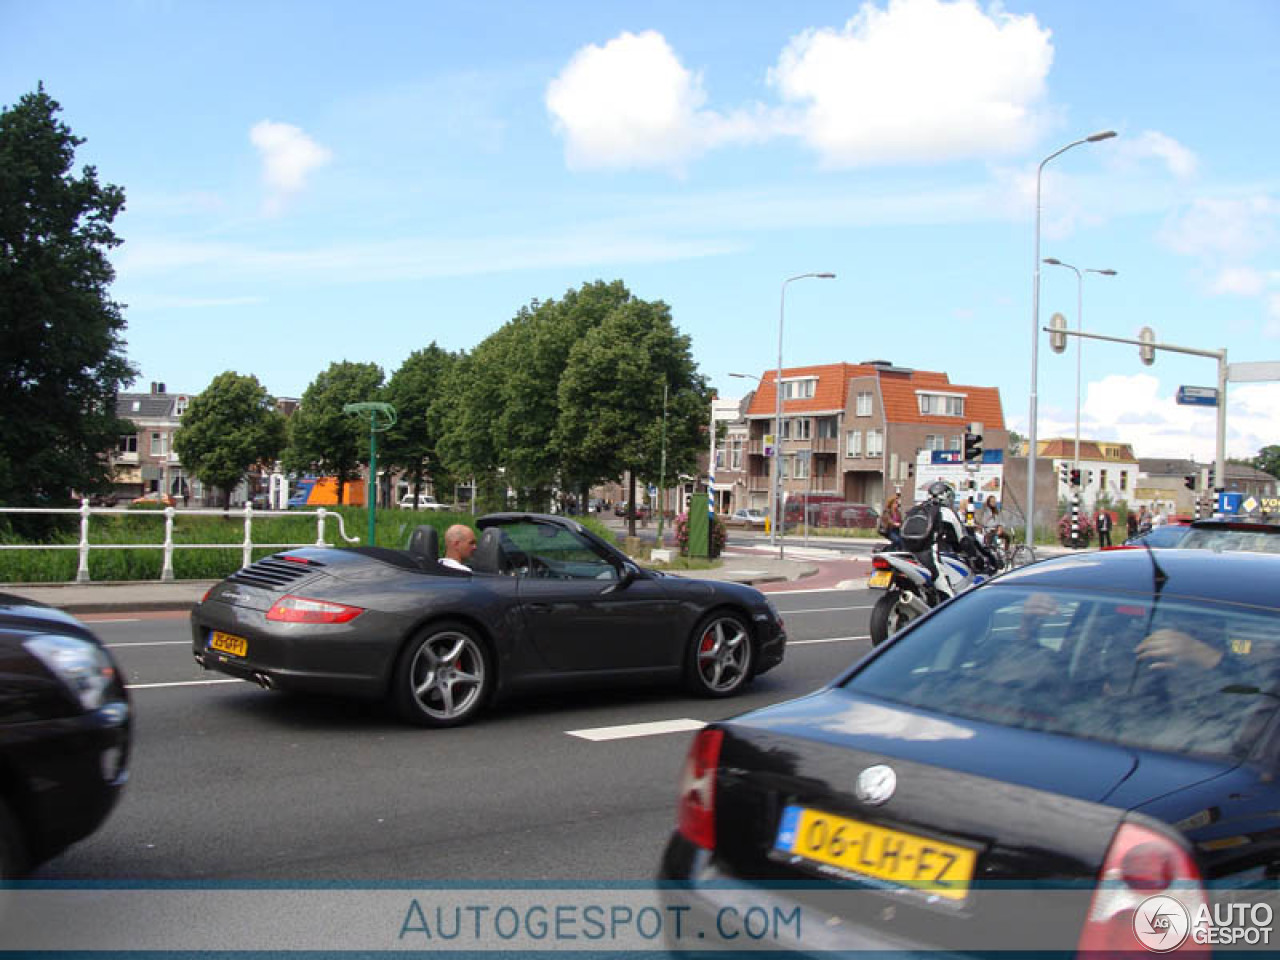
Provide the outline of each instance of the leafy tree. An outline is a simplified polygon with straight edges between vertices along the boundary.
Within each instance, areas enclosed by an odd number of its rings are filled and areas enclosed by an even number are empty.
[[[273,461],[279,456],[284,443],[285,428],[283,416],[275,410],[273,398],[254,376],[242,376],[230,370],[215,377],[206,390],[191,400],[174,439],[174,447],[184,465],[202,481],[228,494],[244,479],[251,467],[263,461]]]
[[[1253,462],[1254,467],[1271,475],[1280,478],[1280,445],[1268,445],[1260,450]]]
[[[107,291],[115,275],[106,253],[121,242],[111,227],[125,200],[121,187],[99,184],[94,166],[85,166],[78,177],[72,173],[76,148],[85,142],[55,117],[62,107],[40,88],[0,114],[0,336],[0,502],[14,504],[66,500],[73,490],[83,493],[108,490],[111,478],[106,454],[133,425],[116,417],[116,395],[138,375],[124,355],[125,318]]]
[[[696,470],[697,455],[708,443],[706,432],[712,395],[703,376],[696,371],[689,337],[676,332],[666,303],[631,300],[614,310],[574,346],[559,389],[560,414],[554,440],[567,473],[597,482],[631,472],[630,502],[635,503],[635,475],[657,479],[662,455],[663,385],[667,385],[666,458],[668,476]],[[628,523],[634,528],[634,514]]]
[[[412,353],[388,381],[383,397],[396,408],[398,420],[379,442],[379,460],[404,471],[413,482],[415,495],[421,493],[424,480],[430,477],[436,485],[438,497],[445,486],[452,484],[452,478],[447,476],[438,450],[441,427],[440,416],[432,414],[432,407],[449,384],[450,374],[459,361],[459,356],[442,349],[433,342],[428,348]]]
[[[289,441],[282,459],[287,470],[310,472],[338,478],[340,500],[345,500],[345,485],[360,477],[360,464],[368,460],[368,420],[342,412],[346,404],[375,400],[382,394],[383,372],[375,363],[334,362],[307,387],[297,410],[289,420]]]

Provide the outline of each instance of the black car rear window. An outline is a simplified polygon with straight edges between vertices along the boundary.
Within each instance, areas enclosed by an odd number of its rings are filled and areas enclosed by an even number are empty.
[[[908,633],[845,682],[846,689],[947,715],[1172,752],[1244,757],[1280,704],[1280,617],[1274,612],[1194,599],[993,586],[959,598]]]

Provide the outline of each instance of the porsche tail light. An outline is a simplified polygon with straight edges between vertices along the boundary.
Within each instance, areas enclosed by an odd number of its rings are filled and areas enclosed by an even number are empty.
[[[724,733],[718,729],[704,729],[697,734],[689,750],[681,775],[678,814],[678,830],[689,841],[704,849],[714,850],[716,841],[715,822],[715,801],[716,775]]]
[[[872,555],[872,567],[877,570],[892,570],[893,568],[887,559],[879,555]]]
[[[1121,824],[1107,852],[1078,945],[1078,954],[1092,958],[1132,956],[1149,952],[1207,954],[1207,948],[1191,936],[1197,914],[1207,901],[1201,874],[1190,854],[1170,837],[1136,823]],[[1164,897],[1178,901],[1183,911],[1163,901]],[[1162,941],[1177,945],[1160,947]]]
[[[266,619],[270,621],[293,623],[322,624],[337,624],[349,622],[364,612],[363,608],[356,607],[330,601],[323,601],[290,595],[286,595],[275,602],[266,614]]]

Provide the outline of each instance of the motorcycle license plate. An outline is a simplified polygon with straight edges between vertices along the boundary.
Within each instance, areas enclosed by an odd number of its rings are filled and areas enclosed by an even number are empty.
[[[868,587],[882,589],[888,587],[892,580],[892,571],[877,571],[871,575],[868,581]]]

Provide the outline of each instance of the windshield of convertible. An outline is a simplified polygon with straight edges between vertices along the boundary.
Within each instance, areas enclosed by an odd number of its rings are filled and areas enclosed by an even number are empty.
[[[501,525],[503,551],[507,565],[519,576],[553,579],[573,579],[614,580],[618,578],[618,569],[595,549],[591,542],[574,531],[557,525],[531,522],[519,522]]]
[[[1280,704],[1280,619],[1275,612],[1198,600],[1100,593],[994,586],[960,598],[901,638],[844,684],[851,691],[952,716],[1172,752],[1244,757]]]

